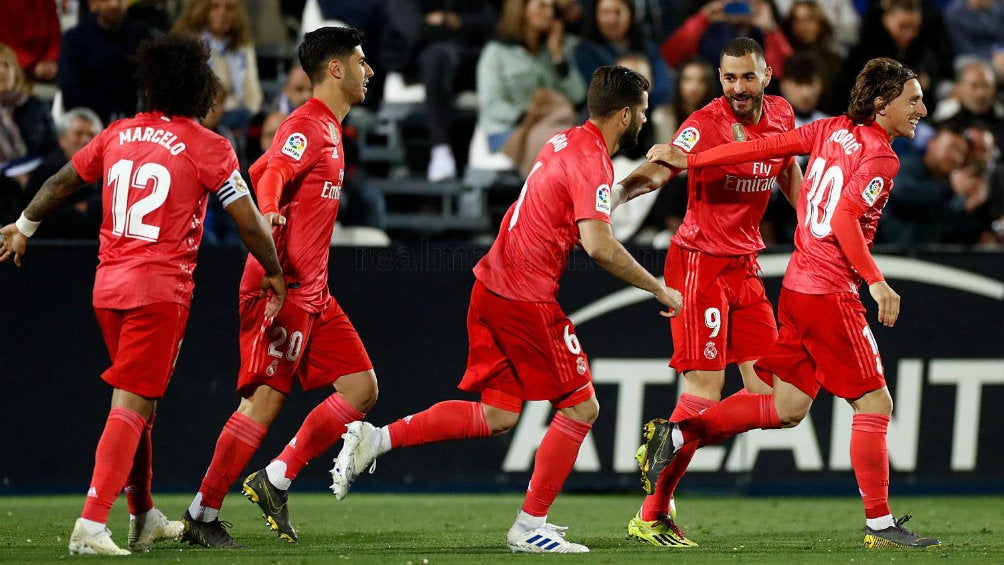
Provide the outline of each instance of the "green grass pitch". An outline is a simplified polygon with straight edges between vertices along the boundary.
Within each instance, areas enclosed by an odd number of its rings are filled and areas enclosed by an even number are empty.
[[[678,500],[680,524],[701,547],[690,549],[662,549],[625,539],[626,524],[641,502],[641,495],[604,495],[562,494],[552,508],[550,520],[569,527],[568,539],[589,545],[591,554],[542,556],[508,553],[503,539],[523,498],[515,494],[486,495],[392,494],[354,493],[341,502],[329,494],[293,492],[290,503],[291,515],[300,537],[299,544],[286,544],[265,528],[257,508],[236,493],[229,496],[221,517],[234,523],[232,534],[248,548],[237,551],[209,550],[166,541],[147,553],[121,558],[67,556],[67,538],[84,499],[80,496],[0,496],[0,563],[21,564],[63,563],[120,563],[125,559],[146,563],[180,563],[226,565],[297,565],[328,564],[431,565],[519,563],[606,564],[810,564],[884,565],[917,564],[1004,565],[1004,497],[893,497],[893,512],[914,514],[907,526],[925,535],[940,536],[943,546],[932,550],[866,550],[862,548],[863,526],[861,503],[857,498],[780,498],[683,496]],[[118,499],[110,523],[116,542],[124,547],[128,527],[125,500]],[[157,495],[157,504],[170,518],[180,517],[190,500],[190,495]]]

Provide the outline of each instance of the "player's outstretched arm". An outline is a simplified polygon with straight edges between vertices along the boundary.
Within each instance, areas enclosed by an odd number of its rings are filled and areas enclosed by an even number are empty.
[[[626,177],[614,186],[611,202],[611,211],[621,204],[662,187],[680,171],[652,163],[642,163]]]
[[[265,276],[262,281],[262,287],[263,294],[270,290],[271,294],[265,313],[265,317],[274,317],[280,310],[284,301],[286,292],[283,275],[269,225],[260,214],[250,198],[239,198],[228,205],[225,209],[236,222],[242,240],[256,260],[261,264],[265,271]]]
[[[667,318],[678,315],[682,306],[682,296],[677,290],[667,287],[640,265],[614,237],[609,223],[598,220],[580,220],[578,224],[582,245],[586,252],[603,268],[620,279],[641,289],[652,293],[655,298],[669,310],[660,313]]]
[[[26,251],[28,238],[33,235],[41,220],[57,209],[77,190],[85,183],[71,163],[67,163],[45,182],[22,213],[17,221],[4,227],[0,232],[3,238],[0,244],[0,261],[5,261],[13,257],[15,265],[20,266],[22,257]]]

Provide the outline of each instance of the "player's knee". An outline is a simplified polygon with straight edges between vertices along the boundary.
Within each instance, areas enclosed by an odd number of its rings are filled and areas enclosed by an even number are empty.
[[[567,408],[563,408],[561,411],[563,415],[571,419],[592,425],[598,417],[599,411],[599,403],[594,395],[588,399],[574,406]]]
[[[486,411],[486,418],[493,436],[502,435],[509,432],[518,422],[520,414],[503,410]]]
[[[789,428],[797,426],[807,415],[811,405],[791,404],[785,404],[776,406],[782,428]]]
[[[336,380],[335,387],[337,391],[352,407],[361,412],[366,412],[375,405],[379,395],[378,384],[374,371],[371,370],[344,376]]]

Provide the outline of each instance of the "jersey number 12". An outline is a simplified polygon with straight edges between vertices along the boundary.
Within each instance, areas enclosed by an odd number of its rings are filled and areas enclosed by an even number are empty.
[[[151,162],[142,163],[134,172],[132,160],[123,159],[116,162],[108,171],[108,182],[113,186],[112,207],[113,226],[111,231],[116,235],[134,238],[153,242],[158,240],[160,227],[143,222],[146,216],[163,205],[167,198],[171,182],[170,172],[162,165]],[[149,194],[129,206],[129,189],[148,190]]]

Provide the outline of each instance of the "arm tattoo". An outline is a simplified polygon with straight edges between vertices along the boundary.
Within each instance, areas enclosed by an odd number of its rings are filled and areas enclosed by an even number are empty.
[[[62,203],[85,183],[74,168],[71,161],[69,162],[47,180],[25,209],[25,215],[30,219],[37,221],[41,220],[60,207]]]

